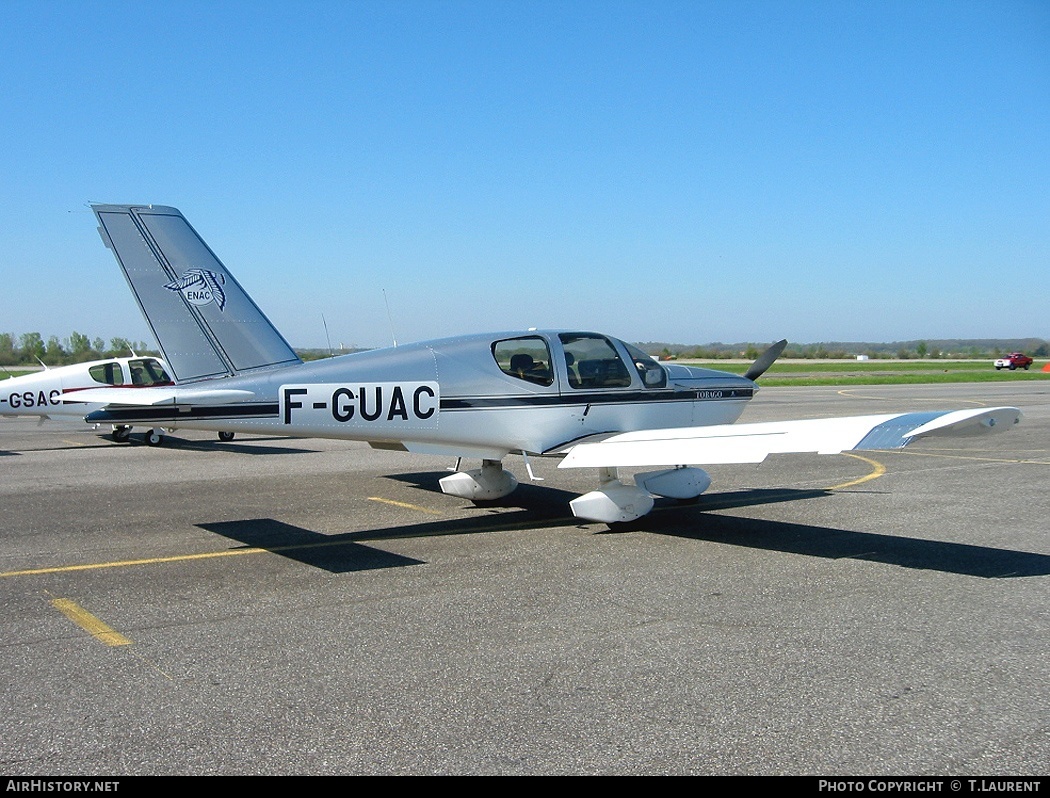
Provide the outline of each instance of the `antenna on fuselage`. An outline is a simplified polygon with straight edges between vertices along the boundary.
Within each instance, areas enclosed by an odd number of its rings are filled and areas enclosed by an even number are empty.
[[[386,307],[393,345],[396,349],[397,344],[390,308],[385,289],[382,289],[384,300]]]
[[[325,318],[323,314],[321,314],[322,318],[322,322],[324,327],[330,356],[334,356],[334,352],[332,348],[328,329]]]

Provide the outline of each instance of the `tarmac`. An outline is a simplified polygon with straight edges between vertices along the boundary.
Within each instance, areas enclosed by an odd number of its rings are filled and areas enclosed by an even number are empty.
[[[983,384],[764,389],[745,411],[742,422],[1011,404],[1023,409],[1023,423],[1002,435],[924,441],[906,449],[852,454],[775,456],[758,465],[710,467],[714,485],[695,505],[658,501],[655,512],[623,531],[576,520],[567,501],[596,486],[596,474],[532,459],[538,482],[530,482],[520,456],[505,461],[523,485],[503,503],[481,506],[439,493],[436,482],[455,461],[373,449],[356,442],[240,436],[226,444],[209,433],[175,431],[162,447],[117,443],[81,424],[0,418],[0,597],[2,601],[0,773],[41,777],[226,774],[593,775],[1041,776],[1050,761],[1050,383],[1021,381]]]

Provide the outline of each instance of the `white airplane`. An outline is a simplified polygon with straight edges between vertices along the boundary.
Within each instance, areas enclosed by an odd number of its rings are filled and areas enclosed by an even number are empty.
[[[87,412],[104,407],[99,402],[93,405],[70,404],[68,400],[78,392],[105,386],[128,386],[135,388],[169,386],[173,384],[166,371],[164,361],[154,357],[136,357],[110,358],[56,367],[44,367],[43,371],[0,380],[0,416],[37,416],[42,421],[54,417],[83,418]],[[119,442],[128,441],[132,429],[130,425],[114,424],[112,432],[113,439]],[[144,439],[155,446],[162,441],[162,429],[153,429]]]
[[[65,395],[64,401],[105,403],[105,407],[86,416],[90,422],[164,427],[362,440],[377,448],[481,459],[480,468],[457,471],[439,480],[442,492],[474,501],[496,500],[514,491],[518,480],[501,466],[508,454],[521,454],[532,478],[531,456],[561,457],[560,468],[597,468],[597,488],[569,502],[575,517],[611,524],[635,520],[651,510],[655,496],[689,499],[699,496],[712,482],[699,465],[760,462],[771,453],[824,453],[900,447],[927,436],[975,434],[1006,429],[1020,421],[1020,410],[1009,407],[747,424],[734,424],[758,389],[755,380],[772,364],[787,342],[775,343],[743,376],[677,364],[661,364],[626,342],[599,333],[570,330],[534,330],[466,336],[411,344],[303,363],[177,209],[159,206],[94,205],[102,240],[113,252],[161,348],[176,384],[133,390],[114,386]],[[621,467],[656,468],[635,475],[633,484],[619,480]]]

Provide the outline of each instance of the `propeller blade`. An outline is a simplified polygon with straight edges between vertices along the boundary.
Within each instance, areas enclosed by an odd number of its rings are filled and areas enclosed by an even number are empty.
[[[745,378],[753,381],[757,379],[770,367],[781,354],[786,347],[788,343],[786,339],[782,339],[771,346],[760,356],[752,364],[745,374]]]

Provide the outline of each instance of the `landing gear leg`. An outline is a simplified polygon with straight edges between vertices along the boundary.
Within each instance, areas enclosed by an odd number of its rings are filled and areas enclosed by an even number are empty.
[[[122,425],[116,425],[112,428],[111,437],[116,442],[123,443],[129,440],[131,431],[131,427]]]

